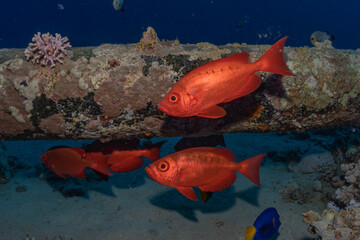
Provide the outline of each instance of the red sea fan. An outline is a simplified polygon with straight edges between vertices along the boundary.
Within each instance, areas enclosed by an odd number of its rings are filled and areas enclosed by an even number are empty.
[[[61,35],[57,33],[53,36],[49,33],[41,34],[39,32],[32,37],[32,41],[29,45],[25,51],[25,55],[27,60],[31,59],[34,64],[39,64],[46,66],[54,67],[57,62],[63,63],[62,59],[67,55],[66,48],[70,48],[71,46],[69,42],[67,37],[61,37]]]

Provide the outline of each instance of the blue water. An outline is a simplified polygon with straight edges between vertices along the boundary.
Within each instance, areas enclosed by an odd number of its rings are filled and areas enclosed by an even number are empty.
[[[318,30],[325,30],[335,35],[334,47],[345,49],[357,49],[360,45],[360,39],[358,27],[360,23],[358,12],[360,8],[360,1],[354,0],[339,1],[335,0],[320,0],[316,1],[308,0],[301,1],[279,0],[246,0],[188,0],[174,1],[154,0],[150,1],[140,0],[126,0],[125,12],[118,12],[113,9],[112,0],[60,0],[56,1],[40,0],[20,0],[16,1],[2,1],[0,11],[0,48],[25,48],[35,32],[57,32],[69,37],[71,43],[74,47],[99,45],[103,43],[129,43],[138,42],[143,31],[149,26],[154,27],[160,39],[178,39],[183,43],[209,42],[216,44],[223,44],[235,42],[258,43],[264,43],[271,44],[282,36],[289,35],[288,46],[310,46],[309,38],[312,32]],[[267,34],[269,37],[259,39],[259,34]],[[58,9],[58,4],[63,5],[63,10]]]

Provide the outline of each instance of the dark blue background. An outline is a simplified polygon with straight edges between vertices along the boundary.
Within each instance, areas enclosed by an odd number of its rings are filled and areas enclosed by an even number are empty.
[[[327,30],[336,36],[334,44],[336,48],[348,48],[355,49],[360,46],[359,28],[360,24],[359,14],[360,6],[360,0],[304,0],[300,1],[282,0],[177,0],[127,0],[125,7],[125,12],[118,12],[113,9],[112,0],[19,0],[15,1],[2,1],[0,11],[0,48],[9,48],[16,47],[25,48],[37,31],[53,33],[58,32],[64,36],[68,36],[73,46],[83,46],[98,45],[104,43],[129,43],[138,42],[147,26],[154,27],[160,39],[173,39],[178,38],[181,43],[193,43],[205,41],[217,44],[223,44],[235,42],[244,42],[252,44],[259,43],[271,44],[281,36],[290,35],[287,45],[296,46],[310,45],[309,38],[312,32],[316,30]],[[267,33],[269,37],[259,39],[258,33],[263,34]],[[235,27],[240,21],[245,22],[242,28]],[[64,6],[64,10],[59,10],[57,6],[58,2]]]

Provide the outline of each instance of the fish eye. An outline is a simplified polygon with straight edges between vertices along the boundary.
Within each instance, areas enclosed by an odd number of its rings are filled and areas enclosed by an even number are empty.
[[[41,160],[46,161],[47,160],[47,156],[45,154],[41,156]]]
[[[179,98],[177,94],[171,94],[169,97],[169,101],[172,103],[176,103],[179,99]]]
[[[163,161],[159,162],[157,166],[159,170],[159,171],[164,172],[168,170],[169,168],[169,163],[166,161]]]

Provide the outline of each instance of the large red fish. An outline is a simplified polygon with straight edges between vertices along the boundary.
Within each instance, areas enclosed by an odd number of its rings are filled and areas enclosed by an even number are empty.
[[[97,160],[104,159],[110,167],[114,172],[127,172],[135,170],[141,167],[143,163],[142,157],[146,157],[152,161],[157,161],[160,157],[160,147],[167,141],[162,141],[153,145],[149,148],[144,149],[118,150],[113,150],[108,154],[104,154],[101,152],[86,152],[86,159],[93,160]],[[105,143],[103,147],[109,151],[109,147]]]
[[[85,159],[85,150],[80,148],[64,147],[60,147],[55,147],[50,149],[41,155],[41,160],[45,166],[46,166],[59,176],[63,178],[67,178],[69,176],[80,178],[85,178],[84,168],[90,168],[107,175],[112,175],[108,166],[107,162],[102,159]]]
[[[260,185],[259,174],[259,170],[262,159],[267,154],[261,154],[238,163],[234,162],[235,156],[231,151],[224,148],[212,147],[198,147],[183,150],[164,157],[146,167],[145,170],[150,177],[157,182],[163,185],[174,187],[184,195],[192,200],[197,200],[196,194],[192,187],[198,186],[203,192],[212,192],[224,190],[232,185],[236,179],[236,171],[240,172],[257,185]]]
[[[161,101],[158,107],[161,111],[173,116],[182,117],[198,116],[208,118],[219,118],[226,115],[226,111],[221,107],[217,106],[217,104],[228,102],[248,94],[256,90],[261,83],[261,78],[255,73],[258,71],[270,72],[283,75],[293,75],[286,65],[283,56],[283,49],[287,36],[277,42],[262,56],[256,62],[249,63],[249,53],[238,53],[225,58],[214,61],[199,67],[187,74],[174,85]]]

